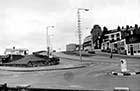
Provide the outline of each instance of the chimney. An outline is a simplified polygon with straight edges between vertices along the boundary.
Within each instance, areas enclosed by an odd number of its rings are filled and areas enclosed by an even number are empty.
[[[13,48],[14,49],[15,49],[14,45]]]

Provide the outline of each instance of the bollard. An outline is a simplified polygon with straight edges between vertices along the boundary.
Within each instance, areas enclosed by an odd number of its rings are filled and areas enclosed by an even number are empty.
[[[120,59],[121,65],[121,72],[128,72],[127,67],[127,63],[125,59]]]

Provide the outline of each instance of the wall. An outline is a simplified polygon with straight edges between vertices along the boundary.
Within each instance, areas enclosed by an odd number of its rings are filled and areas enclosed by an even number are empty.
[[[66,51],[76,51],[76,44],[69,44],[67,45],[66,46]]]

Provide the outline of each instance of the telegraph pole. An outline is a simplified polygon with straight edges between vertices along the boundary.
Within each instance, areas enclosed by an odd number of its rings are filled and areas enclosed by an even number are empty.
[[[47,48],[47,54],[49,59],[50,50],[49,43],[49,32],[48,34],[49,28],[54,28],[54,26],[47,26],[46,31],[46,36]]]
[[[82,49],[81,38],[81,19],[80,12],[81,10],[88,11],[89,11],[89,9],[79,8],[78,8],[77,12],[78,24],[78,33],[79,45],[79,50],[80,60],[82,63],[82,55],[81,50],[82,52],[81,47]]]

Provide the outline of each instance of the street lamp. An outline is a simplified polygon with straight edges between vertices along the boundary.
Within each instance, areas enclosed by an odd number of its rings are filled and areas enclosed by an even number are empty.
[[[50,50],[52,53],[53,49],[53,36],[55,35],[52,34],[48,36],[50,37],[48,38],[49,40]]]
[[[47,26],[46,29],[46,36],[47,48],[47,52],[48,58],[50,53],[49,40],[49,36],[48,32],[49,28],[54,28],[54,26]]]
[[[81,10],[85,11],[89,11],[89,9],[79,8],[78,8],[77,12],[78,24],[78,33],[79,37],[78,35],[79,41],[79,51],[80,57],[80,61],[82,61],[81,50],[81,22],[80,18],[81,20],[80,13]]]

